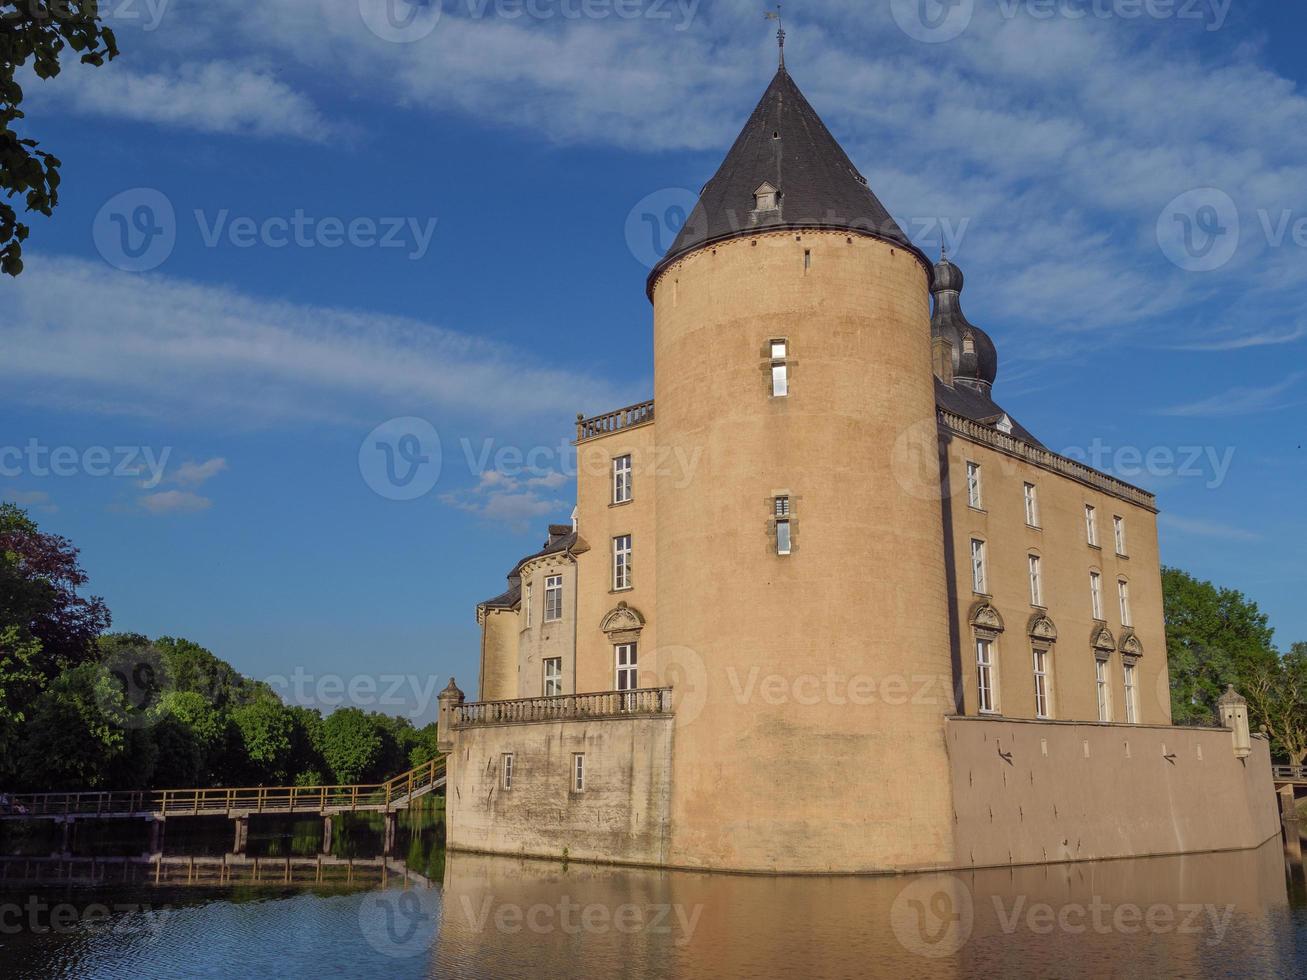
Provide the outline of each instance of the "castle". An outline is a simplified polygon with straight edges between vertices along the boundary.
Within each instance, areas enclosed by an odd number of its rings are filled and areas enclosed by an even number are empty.
[[[783,64],[672,246],[647,279],[654,327],[654,401],[577,421],[578,500],[571,524],[551,526],[544,547],[513,566],[506,591],[476,607],[482,642],[477,702],[451,684],[440,699],[440,738],[449,755],[449,846],[454,849],[672,867],[779,873],[867,873],[1024,864],[1255,847],[1278,833],[1267,742],[1247,734],[1246,710],[1235,696],[1222,705],[1224,728],[1172,728],[1154,496],[1051,451],[994,399],[999,357],[991,338],[962,313],[963,274],[947,257],[935,264],[902,232],[801,92]]]

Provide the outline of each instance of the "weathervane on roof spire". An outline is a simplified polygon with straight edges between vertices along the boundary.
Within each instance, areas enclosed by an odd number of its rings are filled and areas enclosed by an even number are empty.
[[[777,38],[780,51],[780,57],[779,62],[781,70],[785,68],[784,46],[787,35],[783,27],[782,12],[783,5],[778,2],[776,12],[766,12],[764,16],[769,20],[774,20],[778,22]]]

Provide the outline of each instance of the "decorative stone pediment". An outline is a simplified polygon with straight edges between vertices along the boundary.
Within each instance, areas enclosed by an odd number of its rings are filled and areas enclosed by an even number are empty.
[[[647,621],[637,609],[631,607],[625,602],[621,602],[603,617],[600,626],[601,631],[606,634],[613,643],[635,642]]]
[[[1051,643],[1056,641],[1059,636],[1055,625],[1050,618],[1042,614],[1036,614],[1031,617],[1028,628],[1029,635],[1034,639]]]
[[[1110,654],[1116,650],[1116,641],[1111,631],[1105,626],[1095,628],[1091,636],[1091,643],[1095,651]]]
[[[969,622],[974,628],[997,632],[1002,632],[1005,628],[1003,618],[990,602],[981,601],[974,605],[969,616]]]
[[[1138,658],[1143,656],[1142,644],[1134,633],[1127,633],[1122,636],[1119,646],[1120,652],[1127,657]]]

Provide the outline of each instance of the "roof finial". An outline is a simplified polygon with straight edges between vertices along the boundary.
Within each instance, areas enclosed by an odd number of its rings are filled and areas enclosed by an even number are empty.
[[[779,59],[779,65],[782,70],[785,69],[784,44],[787,36],[783,26],[783,21],[782,17],[783,9],[783,5],[778,2],[776,12],[766,12],[764,16],[769,20],[774,20],[778,22],[777,38],[780,52]]]

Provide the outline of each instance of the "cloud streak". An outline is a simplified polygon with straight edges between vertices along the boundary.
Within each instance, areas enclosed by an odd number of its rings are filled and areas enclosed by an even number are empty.
[[[1154,414],[1183,417],[1222,417],[1247,415],[1282,409],[1293,403],[1281,398],[1298,384],[1305,376],[1302,372],[1293,374],[1277,384],[1258,387],[1237,386],[1200,400],[1156,410]]]

